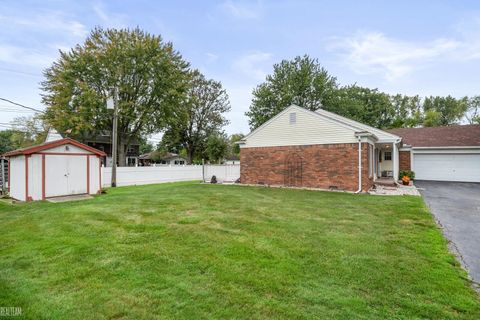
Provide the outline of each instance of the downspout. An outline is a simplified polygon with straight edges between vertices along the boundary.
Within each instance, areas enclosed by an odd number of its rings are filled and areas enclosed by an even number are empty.
[[[360,193],[362,190],[362,146],[361,137],[358,137],[358,190],[354,192],[356,194]]]
[[[396,150],[397,148],[398,157],[397,154],[394,154],[394,155],[396,158],[396,162],[395,164],[398,169],[398,170],[395,168],[397,172],[396,171],[397,176],[394,176],[394,183],[398,186],[400,186],[399,182],[398,184],[399,176],[398,178],[399,172],[399,165],[400,161],[399,156],[399,150],[397,146]],[[395,146],[396,145],[400,143],[402,139],[401,137],[394,142]],[[393,149],[395,149],[394,147]]]

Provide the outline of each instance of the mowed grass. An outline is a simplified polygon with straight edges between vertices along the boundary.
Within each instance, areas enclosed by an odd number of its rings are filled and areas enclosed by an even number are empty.
[[[194,183],[175,183],[112,189],[106,194],[87,201],[54,204],[41,202],[11,205],[0,203],[0,306],[22,307],[24,318],[39,319],[118,319],[180,318],[187,319],[212,318],[262,319],[301,318],[380,319],[389,318],[480,319],[480,299],[470,287],[466,276],[447,249],[446,243],[421,199],[417,197],[385,197],[284,189],[213,185]]]

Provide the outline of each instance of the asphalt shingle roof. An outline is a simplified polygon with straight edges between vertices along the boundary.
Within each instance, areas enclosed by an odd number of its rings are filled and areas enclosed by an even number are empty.
[[[437,127],[413,128],[400,128],[385,130],[391,133],[403,137],[403,143],[410,145],[413,147],[451,147],[474,146],[480,146],[480,124],[478,125],[457,125]]]

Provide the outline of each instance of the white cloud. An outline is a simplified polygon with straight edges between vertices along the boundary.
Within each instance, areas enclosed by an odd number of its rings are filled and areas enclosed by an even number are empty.
[[[52,11],[47,11],[45,12],[37,13],[28,17],[12,16],[0,15],[0,26],[2,27],[8,28],[12,27],[29,29],[33,31],[44,30],[57,33],[66,33],[75,37],[85,37],[88,32],[86,26],[74,19],[69,19],[60,12]]]
[[[24,48],[22,47],[9,45],[0,43],[0,61],[6,63],[29,66],[39,68],[43,68],[49,66],[55,59],[57,57],[46,53],[31,49]]]
[[[118,14],[110,12],[107,13],[108,10],[105,8],[104,4],[100,2],[92,6],[95,13],[100,19],[103,23],[105,28],[106,27],[117,28],[122,28],[126,26],[127,24],[127,16],[122,14]]]
[[[266,66],[271,66],[271,62],[272,54],[264,52],[255,52],[239,57],[233,64],[233,68],[238,72],[240,72],[249,77],[255,80],[259,81],[264,80],[267,74],[265,70]]]
[[[241,19],[257,19],[261,17],[263,11],[263,7],[260,1],[253,3],[248,3],[237,1],[227,0],[221,4],[221,8],[230,15],[236,18]]]
[[[207,62],[210,63],[217,61],[219,57],[218,55],[213,53],[208,52],[205,54],[207,57]]]
[[[365,33],[359,33],[352,37],[334,40],[330,47],[331,50],[339,50],[343,52],[342,57],[347,65],[356,73],[362,74],[381,73],[387,80],[392,81],[402,77],[410,73],[414,70],[429,62],[449,57],[458,50],[462,46],[462,42],[452,39],[446,39],[442,38],[423,43],[406,41],[390,38],[379,32],[369,32]]]

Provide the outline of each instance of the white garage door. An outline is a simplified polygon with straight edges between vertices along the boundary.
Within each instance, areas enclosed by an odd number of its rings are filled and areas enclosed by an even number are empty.
[[[83,194],[87,193],[87,163],[86,156],[79,155],[70,155],[66,156],[62,155],[45,155],[45,197],[51,197],[78,194]]]
[[[480,182],[480,154],[413,154],[413,168],[415,172],[415,178],[419,180],[455,181],[472,182]]]

